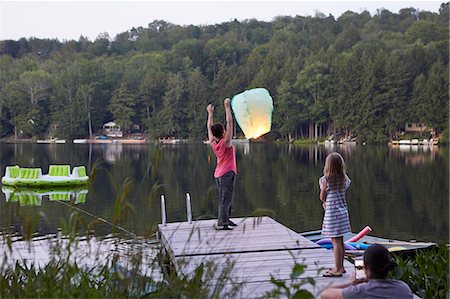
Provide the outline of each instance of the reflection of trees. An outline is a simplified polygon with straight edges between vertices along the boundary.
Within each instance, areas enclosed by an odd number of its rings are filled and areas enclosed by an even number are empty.
[[[447,215],[448,207],[447,197],[448,191],[448,163],[442,163],[442,157],[438,157],[434,164],[426,164],[422,167],[413,168],[406,166],[403,159],[387,153],[388,147],[368,148],[367,154],[363,151],[356,151],[349,163],[349,173],[353,180],[352,186],[348,193],[348,200],[353,227],[362,227],[367,224],[371,225],[374,230],[374,234],[400,238],[405,235],[420,239],[434,240],[435,237],[446,238],[448,231],[448,219]]]
[[[357,231],[368,224],[374,229],[374,235],[400,239],[415,238],[419,240],[446,240],[449,231],[448,212],[448,167],[449,163],[448,148],[440,147],[437,153],[426,152],[408,153],[390,150],[387,146],[356,147],[349,150],[337,145],[333,150],[340,151],[347,163],[349,176],[352,180],[347,196],[353,230]],[[140,235],[150,235],[161,220],[159,194],[165,194],[168,221],[186,221],[185,193],[189,192],[191,196],[193,217],[217,217],[217,193],[213,177],[215,158],[209,146],[200,144],[166,146],[162,148],[158,167],[155,161],[156,150],[153,145],[124,145],[121,156],[112,165],[103,161],[104,151],[100,146],[92,146],[92,159],[100,166],[90,187],[85,204],[76,206],[90,213],[111,221],[113,213],[114,202],[125,179],[131,177],[132,183],[128,200],[136,210],[122,226]],[[237,151],[238,173],[234,198],[232,216],[247,216],[257,209],[265,209],[273,211],[277,220],[299,232],[321,228],[323,212],[318,196],[319,192],[318,178],[322,175],[323,163],[329,151],[323,147],[262,144],[250,143],[250,154],[244,155],[242,150]],[[89,145],[72,145],[0,144],[0,162],[2,166],[18,164],[22,166],[42,167],[46,173],[49,164],[89,165]],[[68,219],[71,208],[43,201],[42,207],[24,207],[46,215],[39,220],[38,226],[41,232],[56,232],[60,218]],[[9,222],[19,227],[20,220],[15,212],[16,205],[5,203],[3,196],[0,200],[0,230]],[[433,158],[422,164],[410,165],[405,162],[410,155],[421,155],[428,157],[432,154]],[[111,227],[101,223],[95,230],[103,235],[111,232]],[[154,181],[158,181],[163,185],[161,190],[155,190]],[[157,168],[156,178],[150,173]]]

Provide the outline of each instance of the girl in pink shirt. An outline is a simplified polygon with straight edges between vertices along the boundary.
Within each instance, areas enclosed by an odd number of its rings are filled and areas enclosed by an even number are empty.
[[[214,175],[219,191],[219,204],[218,221],[216,229],[225,230],[231,230],[236,224],[229,219],[230,214],[235,181],[235,176],[237,172],[235,153],[235,149],[231,142],[233,127],[233,123],[230,105],[230,99],[226,98],[224,102],[226,117],[226,130],[221,123],[213,124],[214,105],[209,104],[206,109],[208,113],[207,128],[209,142],[217,159],[217,163]]]

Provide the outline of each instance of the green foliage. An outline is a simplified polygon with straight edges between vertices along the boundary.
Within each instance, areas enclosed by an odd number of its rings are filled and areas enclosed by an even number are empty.
[[[286,281],[277,279],[271,274],[271,282],[275,288],[271,291],[266,294],[267,297],[272,298],[290,298],[294,299],[307,298],[314,298],[313,294],[304,288],[307,285],[315,286],[315,280],[311,277],[305,277],[301,276],[305,273],[307,266],[299,263],[295,262],[290,276],[290,280]]]
[[[440,142],[444,144],[449,144],[449,133],[450,135],[449,128],[449,127],[448,124],[442,133],[441,136],[439,143]]]
[[[293,143],[293,144],[298,145],[303,145],[316,144],[316,141],[315,140],[307,139],[296,139]]]
[[[236,297],[240,288],[240,284],[234,283],[229,275],[235,265],[234,262],[227,260],[224,267],[220,269],[212,262],[202,263],[194,269],[192,273],[188,275],[177,275],[174,273],[169,273],[165,280],[157,284],[157,290],[149,297],[160,298],[224,298],[222,297],[231,298]],[[225,291],[224,288],[227,284],[232,287]]]
[[[26,262],[17,262],[12,266],[6,267],[2,267],[0,275],[0,296],[3,298],[15,297],[13,298],[72,298],[76,297],[87,298],[95,298],[110,297],[118,298],[139,297],[149,292],[155,284],[151,278],[143,277],[136,275],[129,275],[127,276],[120,272],[114,263],[111,265],[105,264],[104,266],[88,268],[79,267],[76,262],[70,262],[54,258],[42,268],[38,268],[35,264],[30,264]]]
[[[114,117],[114,121],[125,131],[128,131],[131,127],[132,123],[132,118],[135,114],[134,108],[135,104],[135,100],[129,92],[128,92],[126,84],[122,82],[119,87],[119,88],[114,91],[112,97],[109,107],[110,111]]]
[[[251,20],[241,22],[233,21],[207,26],[180,26],[157,19],[145,28],[140,27],[118,34],[114,39],[103,33],[93,42],[84,38],[61,43],[55,40],[33,38],[16,41],[0,41],[0,131],[1,135],[15,133],[24,137],[47,135],[66,138],[87,136],[101,131],[104,123],[114,120],[129,134],[132,125],[138,125],[153,138],[172,136],[200,140],[206,137],[204,107],[209,103],[216,104],[218,115],[222,115],[222,100],[250,88],[265,87],[270,91],[275,101],[272,131],[289,142],[299,137],[318,139],[329,136],[338,131],[346,135],[356,135],[360,141],[383,142],[404,128],[405,122],[422,122],[439,133],[445,129],[448,122],[448,3],[442,3],[439,14],[407,8],[395,13],[382,9],[372,16],[366,11],[359,13],[349,11],[339,16],[325,16],[319,12],[313,17],[279,17],[270,22]],[[36,111],[42,117],[34,119],[34,127],[27,122]],[[317,126],[324,129],[318,132],[312,132]]]
[[[406,282],[411,288],[413,292],[423,298],[447,298],[449,287],[449,252],[448,245],[442,244],[430,249],[417,251],[409,255],[394,255],[395,260],[399,266],[393,276]]]

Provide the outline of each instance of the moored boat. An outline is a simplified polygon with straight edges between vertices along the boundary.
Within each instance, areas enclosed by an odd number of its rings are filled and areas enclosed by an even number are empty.
[[[86,139],[73,139],[73,143],[78,144],[83,144],[88,142],[88,140]]]

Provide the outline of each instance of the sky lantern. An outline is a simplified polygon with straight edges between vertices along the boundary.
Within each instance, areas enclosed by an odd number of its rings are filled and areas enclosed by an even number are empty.
[[[253,138],[255,139],[271,131],[271,126],[273,107],[273,100],[268,90],[264,88],[254,88],[256,89],[247,90],[234,96],[231,101],[231,106],[236,120],[247,139]]]

